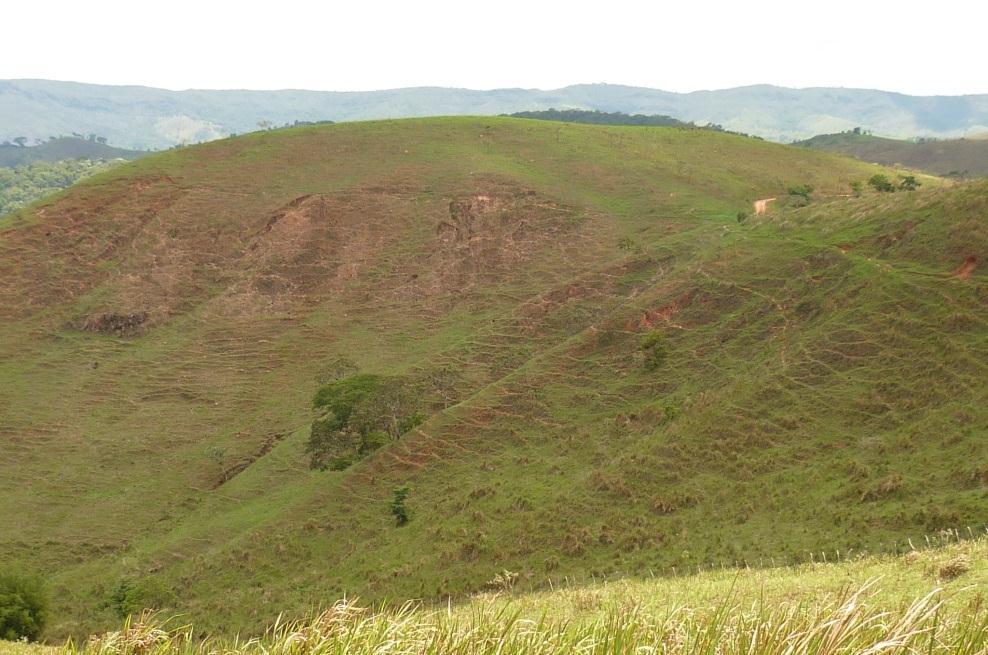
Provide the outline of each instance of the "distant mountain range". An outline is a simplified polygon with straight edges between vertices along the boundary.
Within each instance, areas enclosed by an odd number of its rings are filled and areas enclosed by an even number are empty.
[[[653,89],[603,84],[577,85],[555,90],[501,89],[484,91],[431,87],[423,87],[365,92],[205,90],[174,91],[138,86],[110,86],[43,80],[0,80],[0,142],[22,136],[30,140],[75,132],[99,134],[115,145],[134,149],[156,148],[208,140],[242,132],[299,121],[354,120],[436,115],[487,115],[549,109],[580,109],[647,114],[662,114],[699,124],[716,123],[729,130],[744,132],[783,142],[860,127],[888,137],[958,137],[988,131],[988,95],[918,97],[876,90],[829,88],[792,89],[763,85],[682,94]]]

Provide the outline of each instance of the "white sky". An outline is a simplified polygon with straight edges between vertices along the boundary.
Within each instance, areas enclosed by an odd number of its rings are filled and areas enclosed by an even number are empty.
[[[113,84],[138,84],[176,89],[215,88],[361,90],[427,85],[483,89],[504,87],[555,88],[575,83],[608,82],[684,91],[766,83],[795,87],[832,86],[877,88],[916,94],[988,93],[988,3],[984,0],[942,0],[936,3],[880,0],[630,2],[619,0],[549,2],[510,0],[442,2],[438,0],[311,2],[292,0],[260,3],[207,0],[70,0],[7,0],[0,5],[0,78],[42,78]]]

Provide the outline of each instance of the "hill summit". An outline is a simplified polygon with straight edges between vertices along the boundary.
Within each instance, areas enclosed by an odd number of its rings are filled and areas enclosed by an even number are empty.
[[[56,634],[76,633],[116,622],[115,612],[145,605],[182,609],[207,631],[253,630],[279,612],[350,594],[366,600],[459,596],[477,591],[506,569],[528,588],[566,577],[648,574],[699,566],[801,561],[824,549],[887,549],[931,531],[973,525],[986,515],[986,318],[987,186],[921,178],[918,191],[854,193],[852,184],[897,171],[826,154],[706,130],[575,125],[507,118],[443,118],[330,125],[259,133],[150,156],[96,176],[0,223],[0,478],[0,565],[48,574],[56,590]]]

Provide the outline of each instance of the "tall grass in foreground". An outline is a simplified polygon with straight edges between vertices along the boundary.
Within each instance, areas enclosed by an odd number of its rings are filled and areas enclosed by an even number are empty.
[[[244,654],[248,655],[397,654],[516,654],[609,653],[728,654],[763,655],[917,653],[988,654],[988,614],[978,602],[962,610],[946,611],[937,590],[897,610],[884,610],[871,606],[873,583],[858,591],[822,604],[795,600],[771,604],[762,602],[747,604],[732,599],[710,608],[675,607],[659,614],[646,614],[638,606],[612,607],[591,620],[523,619],[510,603],[473,605],[469,610],[426,611],[407,605],[395,610],[375,612],[345,600],[304,621],[276,623],[263,637],[246,640],[198,639],[191,628],[168,629],[156,623],[154,615],[145,615],[128,622],[122,630],[91,639],[81,647],[67,646],[70,655],[203,655]]]

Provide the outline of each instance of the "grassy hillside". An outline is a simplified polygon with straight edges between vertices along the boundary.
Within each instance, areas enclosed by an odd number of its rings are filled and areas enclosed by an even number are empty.
[[[924,141],[918,142],[884,138],[871,135],[846,133],[820,135],[794,145],[848,155],[864,161],[896,166],[903,166],[937,175],[955,177],[988,177],[988,140],[980,138]]]
[[[282,621],[254,643],[213,638],[188,640],[190,630],[162,616],[131,621],[120,631],[94,638],[81,647],[41,648],[0,642],[0,655],[55,655],[78,652],[107,654],[153,649],[156,653],[251,653],[255,652],[346,653],[638,653],[658,647],[667,653],[804,653],[869,652],[984,653],[988,647],[988,617],[979,592],[988,582],[988,555],[984,539],[896,557],[855,559],[838,563],[814,563],[790,569],[712,571],[672,579],[620,580],[603,584],[564,587],[536,594],[517,595],[504,588],[479,595],[460,605],[449,607],[411,606],[372,613],[351,600],[328,604],[325,611],[296,623]]]
[[[450,118],[334,125],[256,134],[156,155],[87,180],[68,193],[17,214],[0,226],[0,434],[8,455],[0,464],[0,565],[47,574],[55,590],[55,636],[114,624],[113,597],[188,611],[206,631],[256,630],[278,612],[354,593],[368,601],[474,593],[505,568],[518,573],[517,588],[538,588],[567,577],[657,573],[738,562],[802,561],[819,551],[902,548],[907,538],[983,522],[988,504],[985,304],[988,186],[947,186],[928,178],[919,192],[845,199],[850,185],[883,169],[848,159],[709,131],[558,124],[503,118]],[[344,471],[310,470],[305,452],[313,393],[339,370],[342,356],[363,373],[402,377],[427,421]],[[738,224],[737,213],[798,183],[815,187],[816,201],[798,210],[779,199],[769,213]],[[408,486],[409,524],[398,528],[389,507],[398,486]]]

